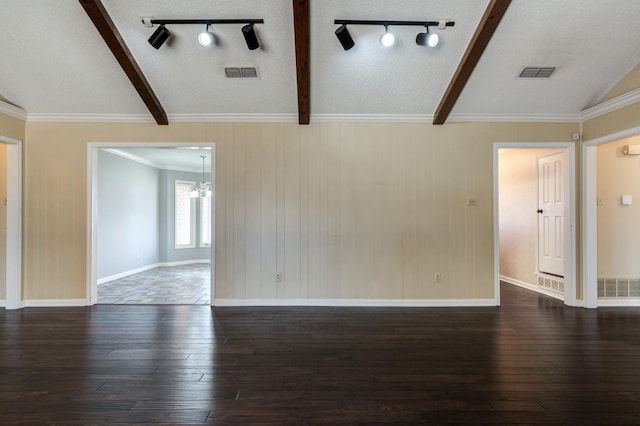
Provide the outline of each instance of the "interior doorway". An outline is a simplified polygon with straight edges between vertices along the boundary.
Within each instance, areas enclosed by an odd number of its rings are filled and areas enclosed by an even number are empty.
[[[495,143],[494,148],[494,201],[496,294],[499,298],[500,280],[563,300],[567,305],[574,306],[576,302],[575,283],[575,191],[574,145],[570,143]]]
[[[174,223],[177,234],[179,210],[176,203],[178,194],[173,191],[178,178],[185,175],[197,185],[204,179],[204,156],[211,165],[211,174],[206,183],[208,188],[215,189],[215,145],[210,143],[88,143],[88,160],[88,231],[87,304],[105,303],[128,304],[213,304],[215,296],[214,262],[215,256],[214,216],[215,212],[213,191],[208,193],[208,209],[193,212],[193,224],[196,218],[210,227],[194,237],[194,244],[179,252],[174,250]],[[201,173],[191,169],[191,158],[195,156]],[[192,206],[205,205],[204,201],[192,199]],[[195,260],[191,257],[194,251],[200,256]],[[167,260],[167,247],[171,248],[171,254]],[[168,167],[163,161],[172,161]],[[194,288],[201,293],[196,297]]]
[[[22,189],[22,141],[0,135],[0,142],[2,149],[2,160],[0,169],[2,173],[2,196],[0,202],[2,211],[0,220],[2,228],[2,235],[0,242],[3,248],[1,251],[3,272],[0,272],[3,291],[4,306],[8,309],[18,309],[22,307],[21,269]]]

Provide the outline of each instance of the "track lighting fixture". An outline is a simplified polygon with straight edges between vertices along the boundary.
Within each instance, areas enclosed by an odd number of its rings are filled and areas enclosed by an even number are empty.
[[[198,36],[198,41],[200,45],[204,46],[208,46],[212,44],[214,44],[215,38],[215,34],[210,31],[209,30],[209,25],[207,24],[205,31],[201,32]]]
[[[394,34],[389,32],[387,27],[385,24],[385,32],[380,38],[380,43],[385,47],[390,47],[394,45],[395,43],[395,38]]]
[[[217,38],[215,34],[209,30],[209,25],[232,24],[245,24],[242,28],[242,33],[248,48],[251,50],[259,49],[260,45],[254,27],[255,24],[260,24],[264,23],[264,19],[164,19],[142,18],[143,24],[148,27],[159,26],[154,32],[148,41],[154,48],[159,49],[170,36],[171,34],[165,25],[188,24],[202,24],[206,25],[206,29],[197,36],[198,41],[202,46],[217,45]]]
[[[258,41],[256,33],[255,34],[254,24],[248,24],[242,27],[242,32],[246,43],[249,50],[254,50],[260,47],[259,41]]]
[[[416,44],[422,46],[427,46],[433,48],[437,47],[439,43],[439,38],[438,34],[429,32],[428,25],[426,28],[426,32],[422,33],[418,33],[416,37]]]
[[[342,25],[336,29],[335,33],[338,39],[344,50],[348,50],[354,47],[355,43],[353,39],[348,31],[346,24]]]
[[[385,28],[385,32],[380,38],[380,42],[384,47],[389,47],[395,44],[395,35],[389,31],[388,26],[421,26],[426,28],[426,32],[417,34],[416,39],[416,44],[433,48],[439,45],[439,35],[429,31],[429,27],[436,27],[440,30],[444,30],[447,27],[455,26],[455,22],[446,19],[435,21],[394,21],[372,20],[346,20],[336,19],[333,24],[340,25],[334,32],[344,50],[349,50],[356,44],[347,29],[347,25],[383,25]]]
[[[168,29],[163,25],[160,25],[154,32],[148,40],[148,41],[155,49],[159,49],[169,37],[170,33]]]

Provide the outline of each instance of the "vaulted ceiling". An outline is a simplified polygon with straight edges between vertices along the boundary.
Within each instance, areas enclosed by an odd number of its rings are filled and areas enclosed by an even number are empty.
[[[247,120],[297,121],[300,113],[294,10],[297,0],[102,0],[103,6],[170,121]],[[309,104],[310,121],[399,117],[431,121],[444,97],[490,4],[491,0],[309,0]],[[640,38],[638,34],[639,0],[513,0],[453,105],[450,118],[462,117],[535,116],[569,120],[598,101],[640,61]],[[26,110],[33,120],[86,118],[152,121],[152,115],[78,0],[3,0],[0,18],[0,96]],[[142,17],[161,19],[212,18],[264,18],[264,23],[255,26],[262,47],[252,51],[248,50],[238,25],[212,25],[221,42],[216,46],[204,48],[195,41],[201,25],[167,25],[173,37],[157,51],[147,41],[154,29],[142,24]],[[454,20],[455,26],[438,31],[442,44],[435,49],[416,45],[415,38],[421,27],[389,27],[398,37],[394,47],[384,49],[377,40],[384,30],[383,26],[348,26],[356,47],[345,52],[334,34],[334,19],[399,20]],[[558,68],[549,79],[518,79],[518,75],[525,66],[554,66]],[[224,67],[256,67],[258,79],[226,79]]]

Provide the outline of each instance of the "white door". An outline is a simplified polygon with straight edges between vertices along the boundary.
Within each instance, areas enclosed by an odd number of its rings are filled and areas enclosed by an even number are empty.
[[[565,152],[560,152],[538,158],[538,231],[539,235],[538,242],[538,268],[540,272],[564,277],[564,252],[565,200],[566,196],[564,192],[565,170]]]

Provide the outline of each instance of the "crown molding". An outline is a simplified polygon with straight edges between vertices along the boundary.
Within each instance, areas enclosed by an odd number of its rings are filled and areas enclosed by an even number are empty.
[[[580,115],[582,121],[586,121],[606,114],[636,103],[640,101],[640,88],[638,88],[606,101],[583,110]]]
[[[446,122],[547,122],[580,123],[620,109],[640,101],[640,87],[614,98],[586,109],[577,114],[451,114]],[[31,122],[88,122],[155,123],[154,119],[146,114],[33,114],[7,103],[0,101],[0,112],[16,118]],[[169,121],[174,123],[203,122],[297,122],[297,114],[168,114]],[[434,114],[311,114],[311,121],[316,123],[335,122],[401,122],[428,123],[433,121]]]
[[[197,173],[201,173],[201,169],[174,166],[172,165],[163,165],[150,160],[131,153],[129,152],[114,148],[104,148],[102,150],[110,153],[127,159],[159,170],[166,170],[184,172]]]
[[[27,121],[28,115],[25,110],[21,108],[6,102],[0,100],[0,113],[19,119],[23,121]]]
[[[546,123],[550,122],[573,123],[580,123],[580,114],[451,114],[446,122],[521,122],[531,122]]]

